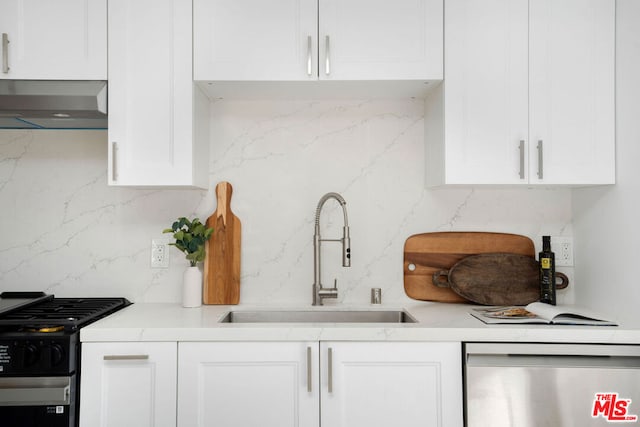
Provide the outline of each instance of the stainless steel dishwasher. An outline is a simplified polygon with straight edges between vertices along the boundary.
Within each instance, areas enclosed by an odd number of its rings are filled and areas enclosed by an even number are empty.
[[[467,343],[464,348],[465,354],[465,421],[467,427],[574,427],[620,425],[640,425],[640,345],[535,344]]]

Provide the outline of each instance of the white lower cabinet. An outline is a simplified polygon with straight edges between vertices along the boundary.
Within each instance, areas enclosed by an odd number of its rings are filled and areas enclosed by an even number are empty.
[[[179,342],[82,343],[80,427],[212,427],[385,427],[396,425],[407,427],[458,427],[463,425],[461,342],[364,342],[301,341],[297,342]]]
[[[457,427],[462,425],[462,390],[461,343],[320,342],[210,342],[206,343],[180,343],[178,363],[178,427],[206,426],[315,427],[371,427],[395,425],[428,427],[433,426]]]
[[[212,342],[184,343],[180,342],[179,347],[178,390],[178,427],[198,426],[287,427],[319,427],[318,412],[319,408],[318,389],[318,342]]]
[[[457,343],[321,342],[321,371],[325,373],[321,377],[321,418],[323,427],[383,427],[392,426],[415,427],[453,427],[462,426],[462,385],[461,344]]]
[[[126,343],[82,343],[82,362],[80,420],[80,427],[176,427],[176,392],[177,342],[128,342]]]

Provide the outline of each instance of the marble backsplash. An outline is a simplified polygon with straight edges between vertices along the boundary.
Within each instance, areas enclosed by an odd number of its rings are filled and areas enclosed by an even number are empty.
[[[215,210],[215,183],[225,180],[233,185],[232,209],[242,222],[241,304],[288,305],[310,305],[313,276],[313,224],[317,202],[325,192],[336,191],[346,198],[351,231],[352,267],[341,268],[339,245],[327,243],[323,249],[323,282],[328,285],[338,280],[339,299],[331,304],[368,305],[371,287],[382,287],[383,305],[402,305],[408,301],[402,286],[402,252],[405,239],[414,233],[459,230],[511,232],[530,236],[539,248],[542,234],[572,235],[571,193],[569,189],[485,188],[424,189],[423,103],[419,100],[259,101],[219,100],[211,105],[210,190],[157,190],[107,187],[107,131],[0,131],[0,290],[44,290],[60,296],[125,296],[136,302],[179,302],[182,272],[188,264],[180,252],[170,247],[170,268],[153,270],[150,266],[151,239],[168,237],[160,232],[179,216],[198,216],[204,220]],[[323,238],[340,236],[343,216],[337,204],[329,201],[321,220]],[[559,299],[572,302],[574,283]],[[572,278],[572,269],[562,269]]]

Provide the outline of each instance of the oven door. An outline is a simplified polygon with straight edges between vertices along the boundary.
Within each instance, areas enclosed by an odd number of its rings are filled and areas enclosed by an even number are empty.
[[[37,427],[67,427],[74,426],[75,420],[75,376],[68,376],[64,377],[6,377],[0,378],[0,419],[3,426]]]

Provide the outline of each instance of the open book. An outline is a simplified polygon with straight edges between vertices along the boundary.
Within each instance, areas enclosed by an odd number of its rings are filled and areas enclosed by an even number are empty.
[[[572,325],[617,326],[615,322],[604,320],[597,315],[584,309],[571,306],[552,305],[539,302],[534,302],[524,306],[492,307],[475,308],[469,313],[473,316],[488,324],[553,324]]]

